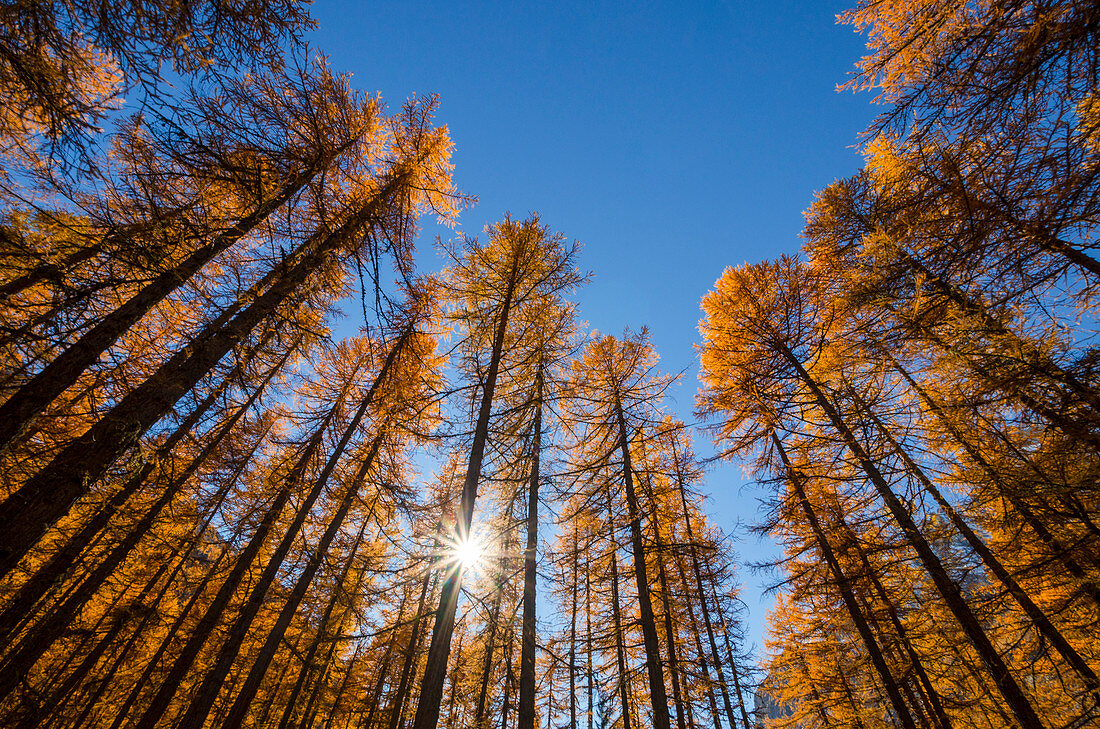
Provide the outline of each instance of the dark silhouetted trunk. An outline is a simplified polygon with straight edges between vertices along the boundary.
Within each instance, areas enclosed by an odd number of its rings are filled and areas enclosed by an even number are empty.
[[[620,441],[619,446],[623,462],[624,491],[627,504],[636,584],[638,593],[639,613],[646,656],[646,663],[652,709],[652,720],[655,729],[670,729],[670,720],[654,616],[650,596],[650,590],[646,573],[646,556],[642,535],[640,509],[635,491],[625,419],[620,401],[616,397],[615,408]]]
[[[10,495],[0,508],[0,574],[12,568],[56,520],[62,517],[115,460],[137,445],[148,429],[168,413],[175,403],[261,322],[270,318],[305,282],[341,248],[350,244],[377,219],[390,195],[401,189],[400,178],[391,178],[376,197],[366,202],[335,231],[325,237],[304,242],[305,251],[289,265],[278,265],[271,285],[259,295],[239,301],[240,311],[218,317],[187,345],[159,367],[157,371],[118,402],[104,417],[64,449],[45,467]]]
[[[518,276],[517,263],[514,259],[506,292],[498,314],[499,318],[494,336],[469,458],[456,519],[456,538],[462,542],[469,537],[488,434],[493,398]],[[443,696],[443,690],[462,579],[462,570],[460,565],[448,568],[444,578],[425,669],[412,729],[436,729]]]
[[[82,373],[91,366],[131,327],[173,292],[188,281],[203,267],[257,227],[272,213],[288,201],[331,161],[331,156],[321,158],[292,178],[271,197],[264,201],[234,225],[196,249],[180,262],[161,273],[124,304],[103,318],[15,393],[0,408],[0,452],[4,449],[31,420],[43,412],[51,402],[77,381]]]
[[[838,590],[890,701],[894,715],[905,729],[916,729],[916,725],[901,692],[899,684],[892,674],[883,654],[851,588],[849,579],[843,571],[807,497],[802,482],[802,475],[794,469],[779,438],[773,432],[772,439],[787,472],[787,480],[812,530],[819,549],[833,576],[834,584]]]
[[[957,620],[1013,713],[1023,729],[1042,729],[1043,725],[1027,697],[994,647],[979,620],[970,609],[958,586],[952,579],[940,560],[917,527],[908,511],[898,498],[883,475],[817,383],[804,368],[801,362],[785,345],[779,344],[778,351],[793,367],[849,450],[855,457],[893,516],[950,610]]]
[[[535,412],[531,448],[531,471],[528,490],[527,535],[524,564],[524,580],[519,704],[518,711],[518,729],[534,729],[536,719],[535,698],[536,583],[539,481],[539,469],[542,444],[542,404],[543,376],[541,366],[536,376]]]

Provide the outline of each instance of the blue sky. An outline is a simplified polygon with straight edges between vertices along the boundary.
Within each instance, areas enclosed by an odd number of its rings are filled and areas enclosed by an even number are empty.
[[[648,326],[666,371],[687,371],[670,407],[689,421],[696,387],[699,302],[725,268],[799,251],[803,214],[818,189],[859,169],[861,159],[854,146],[876,110],[868,93],[837,92],[864,49],[864,40],[834,18],[848,5],[817,1],[734,2],[528,3],[378,1],[369,3],[317,0],[311,11],[321,25],[310,41],[363,91],[379,92],[392,109],[412,95],[439,94],[439,121],[448,125],[455,144],[455,179],[462,190],[480,198],[460,219],[460,230],[472,235],[510,211],[517,218],[536,210],[546,224],[583,244],[581,263],[595,278],[579,295],[582,319],[605,333]],[[726,530],[754,519],[757,495],[736,466],[715,469],[707,478],[708,512]],[[761,578],[744,569],[751,638],[759,644],[768,600],[760,597]],[[738,546],[744,562],[765,558],[770,547],[746,535]],[[432,269],[431,239],[455,232],[428,226],[422,244],[422,265]]]

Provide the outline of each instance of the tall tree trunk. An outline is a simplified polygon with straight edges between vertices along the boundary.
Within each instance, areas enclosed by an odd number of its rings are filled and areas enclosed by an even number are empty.
[[[909,456],[886,426],[853,389],[849,389],[849,394],[866,417],[871,420],[894,452],[903,462],[907,470],[933,498],[943,512],[970,546],[979,556],[982,562],[1020,606],[1041,635],[1052,644],[1061,657],[1083,680],[1087,690],[1094,691],[1100,687],[1100,680],[1095,673],[1015,579],[979,536],[975,533],[918,465]]]
[[[503,556],[499,561],[498,567],[499,573],[496,577],[493,602],[489,615],[488,634],[484,659],[482,663],[482,672],[473,725],[474,729],[482,729],[485,725],[485,711],[491,677],[496,636],[500,620],[500,614],[504,590],[505,574],[509,560],[507,556]],[[508,541],[510,537],[506,537],[506,545],[503,551],[504,555],[508,554],[510,547]]]
[[[608,490],[607,495],[608,521],[610,545],[610,556],[612,599],[611,603],[618,675],[618,685],[622,709],[623,729],[630,729],[631,723],[631,709],[627,686],[629,679],[626,662],[620,603],[617,547],[614,536],[614,515],[612,509],[610,493]]]
[[[513,681],[512,672],[512,657],[513,639],[514,635],[513,631],[509,631],[508,640],[505,652],[505,681],[503,701],[501,716],[501,729],[507,729],[510,709],[511,694],[510,693]]]
[[[725,679],[713,625],[707,603],[707,597],[691,519],[691,515],[686,496],[687,485],[680,463],[680,455],[676,452],[674,440],[673,445],[673,461],[678,493],[679,493],[686,527],[693,572],[711,655],[711,659],[714,666],[726,714],[730,729],[734,729],[736,722]]]
[[[1003,496],[1031,529],[1078,582],[1095,603],[1100,607],[1100,587],[1090,580],[1084,568],[1076,562],[1062,543],[1004,481],[1001,475],[954,423],[940,405],[885,348],[880,348],[880,353],[890,360],[894,368],[921,400],[936,416],[938,422],[946,428],[972,461],[978,465],[996,487],[998,493]],[[1038,470],[1030,458],[1021,453],[1024,463],[1034,470]],[[1045,479],[1045,475],[1039,472],[1039,476]]]
[[[69,570],[89,544],[102,534],[114,516],[131,497],[136,494],[162,459],[167,458],[171,452],[191,431],[232,382],[231,377],[227,377],[209,393],[158,448],[155,455],[144,464],[78,531],[66,541],[64,546],[26,580],[0,616],[0,644],[12,637],[22,621],[33,614],[34,608]],[[232,427],[255,402],[292,353],[288,351],[276,365],[270,369],[247,400],[217,433],[186,472],[193,472],[207,455],[219,444]],[[181,482],[178,478],[173,480],[173,485]],[[130,531],[141,527],[140,523]]]
[[[569,661],[569,686],[570,718],[569,729],[577,729],[576,658],[577,632],[577,607],[579,587],[577,583],[578,561],[578,549],[575,544],[572,551],[571,605],[570,620],[570,638]]]
[[[404,726],[403,720],[416,656],[419,651],[421,634],[421,625],[426,616],[425,611],[429,596],[434,593],[434,583],[438,575],[429,567],[425,572],[423,579],[422,587],[417,609],[416,617],[413,622],[398,688],[391,706],[388,729],[399,729]]]
[[[77,381],[82,373],[91,366],[131,327],[173,292],[192,278],[200,269],[252,231],[272,213],[288,201],[331,162],[333,156],[323,155],[286,182],[274,195],[263,201],[238,222],[196,249],[180,262],[161,273],[125,303],[102,319],[0,406],[0,452],[4,449],[30,421],[44,411],[49,404]]]
[[[518,261],[514,257],[507,288],[500,310],[491,350],[489,366],[484,382],[479,411],[456,519],[456,539],[461,542],[469,538],[470,531],[486,445],[493,398],[518,276]],[[451,641],[462,580],[461,565],[448,568],[444,578],[425,669],[412,729],[437,729]]]
[[[670,729],[669,712],[661,662],[661,658],[646,569],[646,554],[643,542],[640,509],[635,491],[626,425],[621,403],[616,395],[615,409],[620,441],[619,445],[623,462],[623,479],[631,537],[635,577],[638,592],[639,612],[647,661],[646,665],[649,682],[653,724],[656,729]]]
[[[291,265],[279,265],[272,284],[260,295],[238,302],[241,310],[231,316],[224,314],[205,327],[189,345],[170,357],[157,371],[118,402],[105,416],[69,445],[0,505],[0,577],[13,567],[55,521],[62,517],[116,459],[132,448],[157,421],[239,342],[261,322],[271,317],[305,282],[341,248],[351,243],[381,215],[390,195],[403,189],[400,176],[390,179],[375,197],[361,205],[337,230],[319,239],[312,239],[303,245],[307,250]]]
[[[111,626],[105,635],[101,636],[96,645],[64,680],[56,684],[45,702],[45,706],[51,709],[51,714],[46,717],[37,717],[27,714],[15,729],[31,729],[48,724],[53,716],[64,709],[67,698],[71,696],[92,670],[128,624],[127,615],[118,613],[111,621]],[[164,562],[155,574],[153,578],[147,581],[140,592],[130,603],[131,608],[144,608],[144,599],[167,570],[168,564]]]
[[[448,704],[448,716],[447,725],[452,727],[456,726],[455,719],[455,712],[457,708],[458,673],[461,666],[461,655],[463,640],[465,636],[465,631],[459,633],[459,640],[455,652],[455,658],[453,662],[453,667],[450,678],[451,695]]]
[[[839,509],[834,509],[834,517],[838,526],[842,530],[847,544],[856,552],[865,573],[879,601],[884,607],[914,672],[923,689],[933,715],[941,729],[952,729],[952,724],[942,704],[939,694],[932,683],[901,619],[896,606],[876,574],[865,551],[860,545],[856,536],[845,520]]]
[[[730,638],[730,631],[721,602],[717,593],[716,581],[711,579],[711,591],[718,620],[718,627],[723,639],[727,661],[735,691],[739,711],[745,729],[750,729],[751,725],[741,687],[738,664],[735,659]]]
[[[280,514],[292,495],[296,491],[307,468],[323,442],[323,436],[336,412],[332,408],[314,431],[286,477],[248,543],[238,556],[231,571],[226,577],[214,598],[191,633],[186,643],[179,651],[160,687],[135,725],[139,729],[154,729],[182,684],[184,678],[214,630],[278,519]]]
[[[883,654],[851,588],[849,577],[845,574],[821,526],[805,492],[801,475],[790,462],[785,449],[777,436],[772,432],[771,438],[787,472],[787,480],[814,534],[818,547],[834,578],[834,583],[861,638],[865,648],[888,696],[894,714],[904,729],[917,729],[912,716],[901,694],[899,684],[892,674]]]
[[[594,697],[595,675],[593,663],[592,609],[591,600],[591,564],[590,543],[585,545],[586,557],[585,582],[585,619],[586,641],[586,682],[587,700],[586,704],[587,724],[586,729],[593,729],[594,719]]]
[[[0,697],[6,696],[61,634],[73,615],[82,608],[125,560],[152,527],[163,509],[175,499],[184,485],[207,457],[214,451],[256,400],[270,379],[270,376],[220,428],[198,457],[192,460],[186,469],[168,484],[161,495],[137,523],[128,530],[124,537],[107,556],[51,614],[49,618],[36,625],[33,631],[26,635],[15,650],[5,658],[4,671],[0,673]]]
[[[657,556],[658,574],[658,582],[660,586],[663,611],[663,625],[668,643],[669,667],[673,691],[673,703],[676,708],[678,729],[686,729],[684,706],[681,690],[680,668],[677,656],[677,634],[672,623],[672,602],[665,567],[665,545],[660,532],[660,521],[657,515],[657,502],[652,486],[651,478],[647,475],[645,480],[647,496],[654,509],[654,515],[651,520],[654,536],[654,545]]]
[[[367,716],[364,722],[366,727],[371,727],[374,723],[374,717],[381,705],[382,695],[392,658],[398,639],[397,627],[401,624],[408,599],[408,593],[404,590],[394,625],[391,628],[391,633],[381,663],[377,679],[371,694]]]
[[[324,639],[341,593],[340,587],[346,584],[348,576],[354,563],[354,557],[358,553],[368,525],[367,521],[363,520],[335,585],[340,586],[333,589],[317,627],[317,632],[308,649],[286,703],[277,729],[286,729],[293,716],[299,695],[313,669],[313,662]],[[365,574],[365,569],[360,569],[349,594],[357,594]]]
[[[992,644],[980,622],[970,609],[958,586],[950,577],[939,558],[932,549],[876,465],[828,399],[818,384],[804,368],[800,360],[783,344],[778,343],[778,352],[791,364],[845,444],[858,461],[915,551],[949,609],[955,617],[996,684],[1003,697],[1023,729],[1042,729],[1043,725],[1029,700]]]
[[[167,631],[156,651],[150,659],[122,705],[115,710],[115,719],[109,729],[118,729],[154,672],[161,659],[169,649],[173,639],[183,626],[190,612],[202,597],[204,591],[200,588],[195,590]],[[201,543],[201,537],[219,510],[222,503],[266,437],[273,423],[269,422],[262,432],[257,436],[248,452],[240,460],[230,477],[225,479],[219,487],[207,516],[197,534],[197,538],[189,546],[186,555],[177,567],[177,571],[184,567],[189,556]],[[230,554],[231,546],[226,544],[207,570],[201,584],[206,585],[217,572],[223,558]]]
[[[376,436],[360,467],[351,480],[326,530],[321,537],[310,559],[298,576],[278,615],[247,676],[239,685],[238,693],[223,723],[224,727],[235,727],[243,724],[250,706],[282,639],[321,564],[329,547],[339,531],[369,472],[384,438],[384,431]],[[262,578],[255,592],[260,598],[255,602],[257,611],[269,586]],[[378,499],[376,494],[371,510],[365,521],[372,520]],[[304,502],[302,512],[308,512],[312,507],[312,501],[308,499]],[[284,550],[277,550],[276,555],[280,565],[285,555]],[[297,521],[288,532],[288,536],[297,532]],[[205,715],[200,722],[197,718],[193,726],[201,727],[205,719]],[[241,634],[247,634],[248,625]],[[223,679],[218,679],[218,689]],[[226,662],[231,665],[232,659]]]
[[[676,562],[680,581],[689,593],[689,597],[685,601],[685,607],[688,614],[690,631],[694,639],[705,683],[711,716],[714,729],[721,729],[722,726],[714,690],[714,685],[710,676],[708,661],[702,643],[701,634],[690,594],[692,588],[689,585],[682,558],[678,558]],[[704,596],[697,591],[700,586],[697,581],[695,591],[700,600],[705,600]],[[694,553],[694,544],[689,544],[690,548]]]
[[[536,378],[535,412],[531,448],[531,471],[528,490],[527,527],[527,539],[525,552],[520,682],[520,695],[518,711],[518,729],[535,729],[536,715],[535,698],[536,582],[539,481],[539,469],[542,444],[542,417],[543,373],[540,365]]]

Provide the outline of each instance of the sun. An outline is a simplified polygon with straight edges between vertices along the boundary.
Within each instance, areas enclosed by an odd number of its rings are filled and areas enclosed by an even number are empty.
[[[484,552],[483,546],[475,536],[471,535],[468,539],[456,542],[453,547],[454,558],[462,565],[463,569],[467,571],[475,569],[480,563]]]

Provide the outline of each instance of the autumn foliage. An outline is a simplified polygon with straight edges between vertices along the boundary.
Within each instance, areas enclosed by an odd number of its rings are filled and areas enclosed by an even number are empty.
[[[899,727],[903,729],[1076,729],[1100,722],[1100,390],[1094,336],[1100,262],[1095,258],[1100,142],[1096,70],[1100,12],[1090,3],[867,1],[840,17],[868,35],[869,49],[848,85],[876,93],[885,110],[864,137],[865,169],[820,191],[807,215],[802,254],[728,269],[703,301],[699,415],[707,421],[720,458],[738,461],[768,490],[764,509],[745,518],[781,545],[767,651],[757,662],[746,645],[734,543],[702,509],[707,462],[669,403],[681,376],[664,371],[645,327],[616,336],[586,330],[575,297],[591,277],[581,266],[581,247],[531,213],[439,244],[443,270],[424,272],[417,239],[426,216],[450,226],[472,200],[451,181],[452,142],[431,95],[393,106],[357,90],[301,39],[313,23],[301,2],[128,3],[112,12],[87,2],[8,4],[0,18],[0,536],[0,725],[22,728],[293,727],[387,729],[585,727]]]

